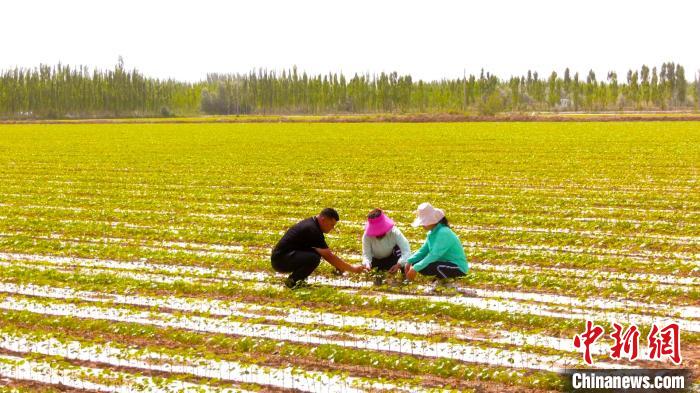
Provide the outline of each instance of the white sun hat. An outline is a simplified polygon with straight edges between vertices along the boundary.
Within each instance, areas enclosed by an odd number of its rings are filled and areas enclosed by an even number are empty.
[[[417,218],[410,224],[414,227],[436,224],[446,216],[443,210],[433,207],[429,202],[424,202],[418,206],[418,208],[415,212]]]

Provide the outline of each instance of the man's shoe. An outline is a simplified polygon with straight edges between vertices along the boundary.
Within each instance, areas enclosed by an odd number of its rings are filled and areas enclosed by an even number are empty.
[[[287,277],[289,278],[285,279],[284,284],[287,288],[291,289],[295,289],[294,288],[296,284],[296,280],[295,280],[291,277]]]
[[[310,285],[304,280],[294,280],[293,278],[289,277],[285,280],[284,285],[288,288],[294,290],[302,288],[309,287]]]
[[[296,290],[297,289],[303,288],[307,288],[311,287],[311,284],[307,283],[306,280],[298,280],[295,285],[292,289]]]

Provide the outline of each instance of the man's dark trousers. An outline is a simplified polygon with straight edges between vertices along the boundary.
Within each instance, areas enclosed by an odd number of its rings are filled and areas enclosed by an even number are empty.
[[[304,280],[313,273],[313,271],[320,265],[321,256],[314,251],[307,251],[295,250],[272,257],[272,266],[276,271],[284,273],[291,273],[290,278],[296,282]]]

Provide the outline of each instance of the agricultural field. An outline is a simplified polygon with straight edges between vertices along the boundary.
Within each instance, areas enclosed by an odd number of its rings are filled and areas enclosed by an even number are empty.
[[[396,391],[539,392],[562,390],[561,370],[587,366],[572,337],[584,331],[587,319],[606,328],[606,335],[591,347],[595,368],[684,368],[700,372],[700,122],[671,122],[461,123],[5,124],[0,127],[0,386],[15,390],[245,392],[317,391],[322,392]],[[427,201],[444,210],[467,253],[471,271],[457,285],[475,291],[469,297],[452,288],[431,289],[428,279],[402,286],[374,285],[370,275],[336,276],[324,261],[306,288],[290,291],[281,284],[285,276],[272,272],[268,255],[287,227],[329,206],[339,210],[341,221],[327,239],[332,249],[348,262],[359,263],[364,217],[375,206],[387,211],[417,250],[425,238],[424,229],[410,227],[417,205]],[[680,326],[682,363],[652,359],[645,343],[652,324]],[[611,324],[639,326],[641,355],[636,361],[612,359],[609,354]]]

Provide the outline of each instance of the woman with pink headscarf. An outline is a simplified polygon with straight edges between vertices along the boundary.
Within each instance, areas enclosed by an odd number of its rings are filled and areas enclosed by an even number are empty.
[[[374,269],[381,271],[397,271],[399,267],[404,265],[411,254],[409,242],[400,230],[388,216],[380,209],[373,209],[368,215],[364,233],[362,239],[362,262],[367,268]]]

